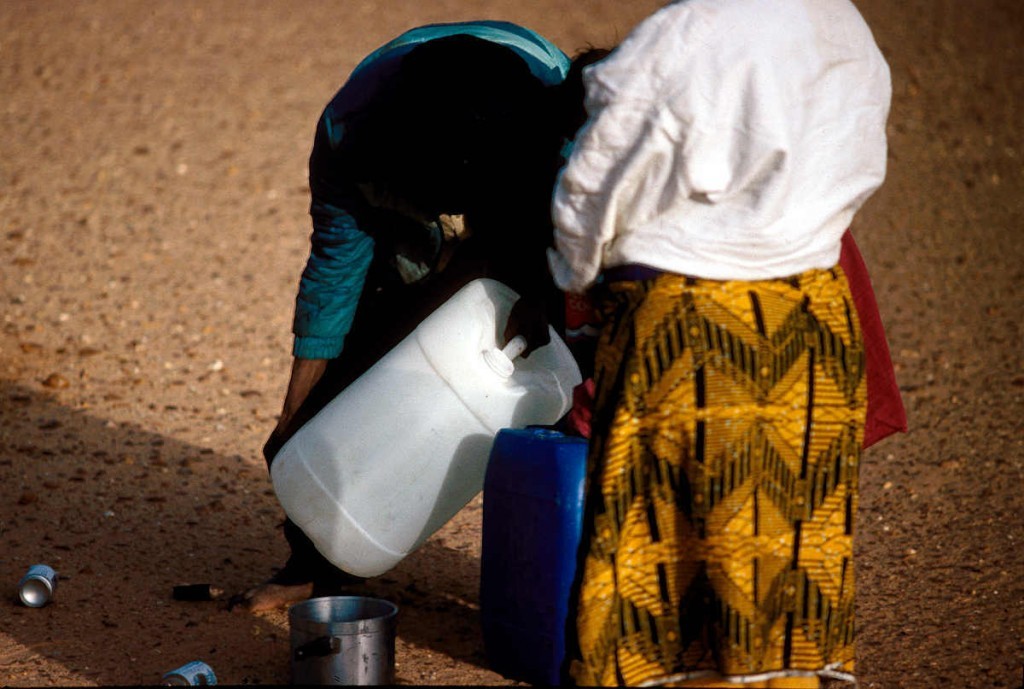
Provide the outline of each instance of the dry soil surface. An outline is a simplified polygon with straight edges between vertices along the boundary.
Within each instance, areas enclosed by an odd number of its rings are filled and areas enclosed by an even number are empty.
[[[308,248],[306,161],[319,111],[363,55],[405,29],[428,22],[481,18],[512,19],[542,32],[567,51],[615,42],[660,2],[467,0],[369,2],[138,0],[124,2],[3,0],[0,11],[0,591],[0,686],[156,684],[164,672],[194,658],[208,661],[224,684],[288,682],[289,630],[285,613],[238,614],[215,602],[178,602],[170,596],[176,583],[209,583],[232,594],[270,575],[286,556],[279,509],[258,451],[277,414],[288,373],[292,298]],[[861,687],[1009,689],[1021,685],[1024,641],[1024,371],[1022,367],[1024,168],[1024,6],[1016,0],[858,0],[892,68],[894,89],[889,180],[856,220],[854,230],[871,268],[910,418],[910,431],[873,447],[866,456],[858,541]],[[415,554],[366,589],[400,604],[396,679],[403,684],[513,684],[487,667],[479,629],[480,497]],[[49,562],[63,577],[52,605],[32,610],[15,602],[16,581],[33,562]]]

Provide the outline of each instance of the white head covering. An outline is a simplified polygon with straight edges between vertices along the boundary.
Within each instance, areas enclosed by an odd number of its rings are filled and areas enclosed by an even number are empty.
[[[885,127],[891,94],[889,69],[864,21],[849,0],[686,0],[667,6],[642,22],[610,56],[585,72],[589,121],[580,134],[555,193],[556,250],[548,255],[557,284],[569,291],[583,291],[603,268],[637,262],[680,274],[715,279],[758,279],[780,277],[837,264],[842,235],[856,211],[884,180],[886,161]]]

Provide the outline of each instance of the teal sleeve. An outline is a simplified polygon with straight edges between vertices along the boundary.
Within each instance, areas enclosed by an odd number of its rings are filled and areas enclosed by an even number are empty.
[[[374,240],[357,223],[358,210],[364,203],[359,192],[352,183],[337,173],[339,167],[329,135],[331,112],[329,107],[319,123],[310,160],[309,175],[312,198],[310,212],[313,227],[310,254],[300,280],[295,306],[293,326],[294,340],[293,355],[300,358],[328,359],[337,357],[343,349],[345,337],[350,331],[374,253]]]
[[[357,227],[352,216],[335,206],[314,201],[312,210],[314,221],[311,252],[301,278],[296,303],[293,331],[295,335],[293,355],[300,358],[328,359],[337,357],[342,351],[345,337],[350,330],[373,256],[374,243],[372,238]]]

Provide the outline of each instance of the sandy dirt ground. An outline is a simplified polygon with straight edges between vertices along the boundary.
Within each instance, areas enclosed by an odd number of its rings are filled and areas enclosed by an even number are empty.
[[[221,602],[179,602],[170,596],[177,583],[209,583],[232,594],[268,577],[286,556],[278,508],[259,450],[278,413],[290,361],[290,322],[296,281],[308,251],[306,160],[320,109],[363,55],[408,27],[424,23],[485,17],[514,20],[542,32],[567,51],[615,42],[660,2],[479,0],[313,2],[73,1],[0,1],[0,614],[0,686],[158,684],[163,673],[195,658],[207,661],[227,685],[288,682],[288,625],[285,613],[229,613]],[[1024,320],[1024,112],[1024,7],[1016,0],[858,0],[893,70],[889,181],[858,217],[854,229],[872,272],[910,418],[911,431],[873,447],[866,456],[858,539],[859,669],[862,688],[1009,688],[1021,686],[1024,649],[1024,372],[1020,331]],[[406,684],[515,684],[486,666],[479,622],[481,504],[479,496],[420,550],[365,589],[400,604],[396,681]],[[32,610],[16,603],[15,585],[30,564],[50,563],[63,575],[53,605]]]

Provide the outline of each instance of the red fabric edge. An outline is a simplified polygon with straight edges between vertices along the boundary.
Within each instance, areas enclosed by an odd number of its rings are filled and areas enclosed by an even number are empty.
[[[863,446],[867,448],[890,435],[907,430],[907,417],[898,385],[885,332],[866,265],[851,232],[847,229],[842,238],[842,247],[839,264],[846,275],[860,322],[866,355],[867,395],[867,413]]]

